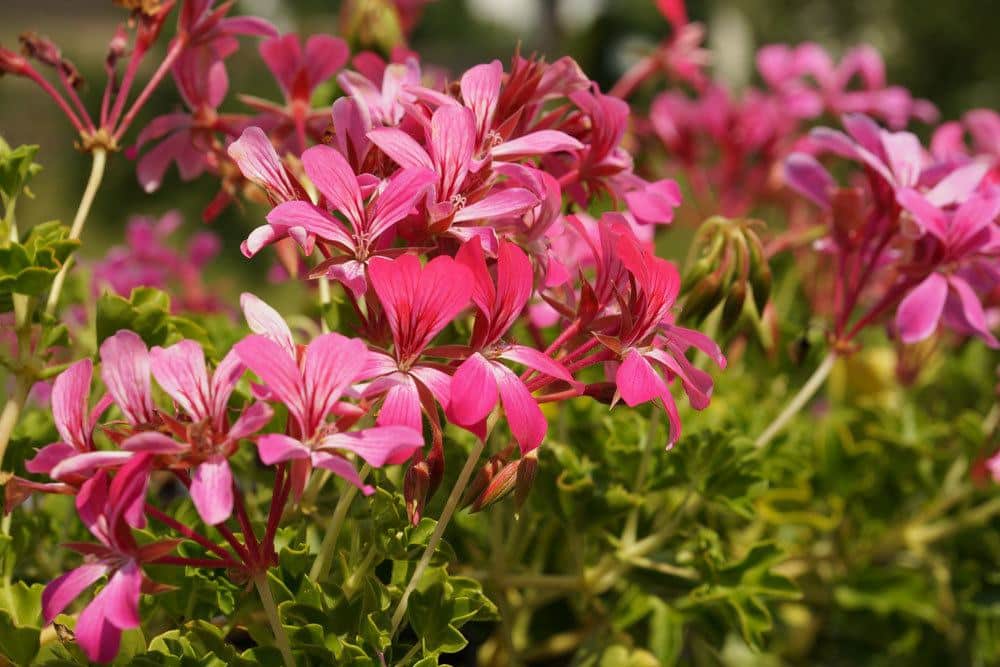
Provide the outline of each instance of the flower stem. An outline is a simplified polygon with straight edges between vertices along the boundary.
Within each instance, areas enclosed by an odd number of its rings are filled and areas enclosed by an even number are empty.
[[[757,449],[767,445],[805,405],[815,394],[825,381],[829,375],[838,356],[832,349],[823,360],[808,380],[782,411],[755,440],[754,445]]]
[[[95,148],[92,153],[93,160],[90,175],[71,227],[69,236],[70,240],[78,240],[82,232],[83,227],[103,178],[106,165],[107,151],[102,148]],[[54,315],[66,277],[72,265],[73,255],[69,255],[64,263],[54,281],[50,291],[45,311],[47,315]]]
[[[19,378],[0,415],[0,470],[2,467],[5,451],[15,428],[31,387],[31,383],[23,378]]]
[[[459,475],[422,556],[413,573],[393,614],[390,635],[394,636],[399,627],[406,612],[409,598],[429,564],[434,553],[452,516],[457,508],[474,469],[485,448],[485,438],[481,440],[477,439],[462,470]]]
[[[332,556],[348,510],[358,490],[354,485],[348,485],[340,497],[328,524],[327,525],[319,553],[310,570],[310,579],[317,583],[327,577],[332,561]],[[367,477],[371,467],[365,464],[358,475],[362,481]]]
[[[286,667],[295,667],[295,663],[288,638],[281,623],[277,608],[267,580],[267,572],[262,570],[255,573],[253,579],[275,637],[276,642],[281,653]]]

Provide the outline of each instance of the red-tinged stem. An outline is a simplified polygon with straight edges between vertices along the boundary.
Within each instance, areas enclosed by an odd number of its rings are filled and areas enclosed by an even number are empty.
[[[33,67],[27,66],[24,71],[27,76],[38,85],[53,99],[68,118],[78,132],[84,133],[85,129],[81,122],[65,100],[52,85],[37,72]]]
[[[109,114],[102,118],[102,126],[108,128],[113,128],[121,116],[123,110],[140,65],[142,60],[147,52],[147,49],[142,49],[136,48],[132,52],[121,83],[116,94],[114,104]],[[113,76],[109,76],[109,88],[113,80]]]
[[[580,391],[572,388],[560,392],[556,392],[535,397],[536,403],[542,403],[553,402],[575,398],[580,396]]]
[[[60,81],[63,87],[66,91],[70,100],[80,115],[81,120],[84,124],[87,130],[92,131],[96,130],[90,115],[75,89],[62,70],[58,71]]]
[[[166,525],[185,537],[196,542],[208,550],[218,555],[223,559],[229,561],[233,560],[230,553],[201,534],[184,525],[155,507],[147,503],[145,506],[145,512],[158,521]]]
[[[599,341],[592,339],[584,343],[558,360],[565,365],[590,351],[599,345]]]
[[[286,475],[286,465],[282,464],[277,469],[274,490],[268,516],[267,526],[264,539],[262,543],[268,550],[267,556],[273,551],[273,544],[276,533],[291,487],[291,475]]]
[[[657,67],[657,62],[654,56],[646,56],[640,60],[627,70],[609,91],[609,95],[625,99],[629,97],[635,90],[640,85],[656,71]]]
[[[877,259],[893,236],[890,231],[882,236],[873,253],[862,272],[842,312],[842,321],[838,327],[838,334],[843,333],[843,329],[849,320],[851,312],[856,305],[858,300],[874,270],[877,263]]]
[[[113,137],[115,141],[119,141],[159,84],[169,71],[173,64],[185,49],[186,39],[183,35],[178,35],[171,44],[167,54],[128,111],[114,132]]]
[[[306,118],[305,116],[306,110],[300,102],[294,102],[293,106],[294,119],[297,137],[300,144],[300,154],[305,151],[307,147]]]
[[[233,560],[222,560],[214,558],[193,558],[170,556],[164,556],[151,562],[151,564],[160,564],[182,566],[213,568],[239,568],[241,564]]]
[[[564,364],[565,368],[572,374],[581,369],[594,364],[609,360],[613,357],[609,350],[603,349],[590,356],[579,360],[571,364]],[[559,378],[553,378],[545,375],[525,384],[530,392],[534,392],[543,388],[559,380]]]
[[[248,550],[253,556],[254,560],[257,561],[260,555],[259,544],[248,516],[242,494],[234,481],[233,484],[234,504],[237,517],[244,535],[244,541]]]
[[[248,547],[240,543],[233,532],[229,528],[223,524],[218,524],[215,527],[231,547],[237,552],[244,563],[249,567],[254,561],[253,554],[249,551]]]
[[[907,290],[918,282],[911,279],[895,285],[887,291],[885,295],[860,319],[850,328],[846,335],[842,336],[840,340],[845,343],[850,341],[867,326],[882,315],[898,301],[906,290]]]
[[[578,333],[581,326],[581,321],[577,318],[573,323],[562,332],[543,352],[544,355],[550,356],[568,340]],[[525,382],[536,370],[528,368],[521,376],[521,380]]]
[[[102,127],[107,127],[108,116],[111,94],[113,89],[115,78],[115,72],[109,72],[105,87],[102,96],[99,119],[99,122]]]

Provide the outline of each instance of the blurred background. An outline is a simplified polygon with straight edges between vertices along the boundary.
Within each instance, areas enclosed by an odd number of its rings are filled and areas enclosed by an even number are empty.
[[[981,0],[797,0],[691,0],[687,6],[692,19],[706,23],[717,73],[737,88],[755,82],[753,54],[761,44],[817,40],[837,57],[848,47],[866,41],[884,53],[890,82],[908,87],[915,96],[933,100],[947,120],[975,107],[1000,107],[1000,3]],[[523,53],[538,52],[553,58],[569,53],[606,90],[638,55],[668,34],[669,28],[650,0],[438,0],[429,4],[409,43],[428,61],[454,72],[495,57],[507,62],[518,44]],[[70,218],[80,196],[89,160],[73,148],[74,134],[68,123],[36,88],[23,79],[0,78],[0,132],[11,144],[39,142],[45,171],[33,182],[36,198],[19,206],[19,217],[29,225],[42,220]],[[0,44],[16,49],[18,33],[31,29],[53,38],[90,83],[83,91],[89,106],[96,105],[104,81],[103,62],[108,40],[125,14],[109,0],[3,0],[0,12]],[[112,161],[84,238],[84,256],[122,242],[124,223],[132,213],[157,214],[178,207],[186,218],[185,235],[201,228],[200,210],[218,188],[208,176],[191,184],[181,184],[172,168],[161,190],[149,196],[136,183],[132,164],[121,154]],[[235,282],[232,272],[242,272],[241,280],[260,280],[265,273],[263,262],[246,263],[237,246],[251,228],[261,223],[264,210],[230,208],[211,225],[224,239],[223,251],[205,277],[224,290]],[[267,18],[283,31],[336,32],[340,3],[333,0],[238,0],[237,11]],[[231,91],[274,97],[279,91],[248,42],[229,63]],[[175,109],[180,103],[172,85],[163,85],[143,114],[145,119]],[[147,76],[157,59],[146,59]],[[126,143],[133,143],[137,128],[133,128]],[[234,99],[229,108],[243,111]]]

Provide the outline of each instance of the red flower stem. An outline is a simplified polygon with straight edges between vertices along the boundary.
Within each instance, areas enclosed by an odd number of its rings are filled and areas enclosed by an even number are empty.
[[[157,565],[163,564],[168,565],[214,568],[239,568],[241,564],[233,560],[222,560],[214,558],[193,558],[170,556],[164,556],[149,563]]]
[[[580,391],[574,388],[572,388],[560,392],[556,392],[535,397],[536,403],[542,403],[553,402],[570,399],[580,396]]]
[[[580,357],[599,345],[599,341],[592,338],[567,354],[558,360],[565,365],[568,362]]]
[[[229,528],[223,524],[219,524],[214,527],[238,554],[243,562],[249,567],[254,561],[253,555],[245,545],[240,542]]]
[[[562,332],[543,352],[544,355],[550,356],[568,340],[574,336],[579,330],[581,326],[581,321],[577,318],[573,323]],[[528,368],[521,376],[522,381],[527,380],[536,370]]]
[[[187,38],[183,35],[178,35],[171,44],[167,54],[132,105],[113,134],[113,139],[118,142],[159,84],[169,71],[173,64],[184,50]]]
[[[60,81],[74,107],[80,115],[81,120],[84,124],[86,129],[90,131],[96,131],[90,115],[75,89],[61,69],[57,68]]]
[[[593,364],[605,361],[610,360],[612,355],[609,350],[603,349],[594,354],[579,360],[571,364],[565,365],[566,369],[571,373]],[[543,388],[559,380],[559,378],[544,376],[533,379],[525,384],[530,392],[534,392]]]
[[[233,560],[230,553],[201,534],[184,525],[155,507],[148,503],[145,506],[145,512],[158,521],[166,525],[185,537],[196,542],[208,550],[218,555],[223,559],[229,561]]]
[[[234,480],[233,484],[234,504],[236,512],[243,534],[246,547],[256,562],[260,554],[259,544],[248,516],[242,494]]]
[[[267,550],[267,555],[273,552],[273,544],[276,533],[291,487],[291,475],[287,474],[286,464],[281,464],[276,472],[274,490],[268,516],[266,532],[262,543]]]
[[[136,48],[132,52],[121,83],[115,96],[115,100],[109,115],[102,117],[102,127],[113,128],[119,119],[126,103],[141,62],[148,50]],[[114,78],[109,76],[109,91]]]
[[[841,342],[849,342],[867,326],[882,315],[898,301],[902,297],[903,293],[919,281],[909,279],[896,284],[888,290],[881,300],[874,306],[860,319],[856,322],[846,334],[840,338]]]
[[[54,100],[68,118],[78,132],[84,133],[85,129],[76,115],[56,89],[32,67],[29,65],[24,68],[25,75],[33,81]]]
[[[862,272],[849,299],[841,314],[842,321],[837,329],[838,335],[842,333],[849,320],[851,312],[857,304],[858,300],[874,270],[877,259],[893,236],[893,232],[889,231],[882,236],[868,262],[865,263],[865,267]]]

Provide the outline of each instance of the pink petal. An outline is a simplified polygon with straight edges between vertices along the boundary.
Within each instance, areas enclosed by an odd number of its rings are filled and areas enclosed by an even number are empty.
[[[494,113],[498,102],[503,72],[503,66],[497,59],[487,64],[476,65],[465,72],[460,81],[460,89],[463,103],[472,110],[475,116],[477,136],[483,138],[492,126]]]
[[[167,348],[153,347],[150,352],[151,367],[153,375],[161,387],[196,421],[207,418],[213,413],[209,401],[210,391],[203,349],[195,340],[183,340]]]
[[[459,192],[468,172],[475,147],[475,121],[471,111],[463,107],[449,105],[438,108],[432,117],[430,142],[433,149],[433,154],[436,170],[440,177],[441,188],[438,194],[439,198],[446,199]]]
[[[983,308],[979,298],[968,283],[958,276],[953,275],[948,278],[948,283],[957,296],[959,305],[958,311],[965,325],[992,348],[1000,347],[1000,344],[990,331],[988,326]]]
[[[132,456],[132,452],[122,451],[95,451],[75,455],[65,459],[52,468],[50,476],[56,480],[68,475],[89,473],[100,468],[120,466]]]
[[[664,381],[649,362],[635,348],[630,348],[625,354],[621,364],[617,370],[615,381],[622,398],[630,408],[669,393]]]
[[[93,366],[89,359],[83,359],[73,364],[56,378],[53,385],[51,404],[55,425],[63,441],[80,451],[85,451],[89,448],[90,436],[87,412]]]
[[[543,440],[547,431],[547,422],[537,403],[518,376],[501,364],[492,364],[494,375],[499,391],[507,422],[512,434],[519,445],[522,453],[527,453],[537,448]]]
[[[340,222],[316,206],[306,201],[295,200],[282,203],[270,211],[265,218],[272,225],[289,229],[300,228],[323,239],[342,245],[346,249],[351,249],[356,245],[350,234]]]
[[[936,329],[944,307],[948,291],[948,281],[939,273],[932,273],[910,292],[900,303],[896,316],[896,325],[903,343],[914,343],[929,337]]]
[[[435,176],[433,172],[422,168],[408,168],[399,171],[389,180],[375,202],[366,228],[371,240],[376,239],[410,213],[417,201],[434,182]]]
[[[311,400],[307,407],[316,427],[330,413],[334,405],[349,386],[359,379],[361,372],[368,361],[368,351],[364,342],[358,339],[349,339],[339,334],[329,333],[315,338],[306,349],[303,361],[304,381],[307,395]]]
[[[237,441],[244,438],[248,437],[267,425],[273,416],[273,411],[268,404],[261,402],[255,402],[250,407],[246,408],[237,420],[233,423],[228,432],[228,438],[233,441]]]
[[[282,347],[292,359],[296,357],[296,349],[291,330],[281,315],[269,305],[251,293],[245,291],[240,298],[241,307],[248,325],[252,332],[266,336]]]
[[[57,442],[45,446],[40,449],[33,458],[25,462],[25,467],[28,472],[39,474],[50,474],[52,469],[60,462],[78,453],[78,450],[66,443],[62,442]]]
[[[709,356],[721,369],[726,369],[727,361],[719,345],[708,336],[699,331],[674,325],[664,326],[664,332],[668,339],[677,344],[682,351],[687,351],[690,347],[694,347]]]
[[[942,241],[948,239],[948,219],[946,214],[928,201],[923,195],[910,188],[902,188],[896,191],[897,202],[912,215],[919,228],[919,234],[928,231]]]
[[[131,424],[136,425],[145,424],[153,421],[153,404],[151,395],[150,364],[148,349],[140,337],[133,332],[128,330],[118,332],[103,342],[100,348],[100,354],[102,362],[101,376],[108,391]]]
[[[479,201],[458,210],[453,217],[453,223],[469,221],[488,220],[523,213],[537,205],[539,200],[533,193],[523,188],[508,188],[491,194]]]
[[[464,361],[455,372],[451,380],[452,399],[448,407],[449,420],[461,426],[469,426],[485,419],[498,401],[498,391],[491,364],[482,355],[477,352]]]
[[[665,179],[651,184],[647,187],[626,193],[625,198],[629,209],[640,223],[649,224],[669,223],[673,220],[674,210],[681,202],[681,194],[676,181]]]
[[[212,376],[209,390],[210,412],[215,428],[221,432],[225,426],[228,401],[237,383],[244,373],[246,368],[235,351],[231,350],[223,358],[215,369]]]
[[[119,652],[122,630],[113,625],[106,616],[104,601],[96,598],[80,613],[74,628],[74,633],[77,643],[90,661],[101,663],[111,662]]]
[[[290,412],[305,426],[306,416],[305,398],[303,394],[301,373],[295,361],[276,343],[265,336],[252,335],[235,344],[233,348],[247,367],[260,377],[269,390],[282,402],[288,406]]]
[[[423,437],[421,432],[405,426],[389,425],[391,426],[378,426],[358,431],[334,434],[323,439],[318,447],[345,450],[355,453],[371,466],[379,468],[387,464],[399,464],[408,460],[415,450],[423,446]]]
[[[346,216],[355,229],[362,229],[365,219],[363,202],[356,175],[343,156],[336,149],[323,145],[316,145],[302,153],[303,166],[307,175],[331,206]]]
[[[319,34],[310,37],[306,42],[305,55],[305,63],[308,73],[308,78],[311,90],[331,77],[345,65],[349,56],[349,48],[345,41],[337,37]]]
[[[387,392],[377,418],[376,423],[380,426],[387,426],[394,425],[405,426],[418,431],[422,429],[421,405],[417,389],[412,379],[407,378],[407,382],[394,385]]]
[[[490,150],[492,157],[500,159],[511,159],[521,157],[527,157],[563,151],[583,150],[584,146],[578,140],[563,132],[554,130],[539,130],[503,143]]]
[[[882,143],[885,149],[889,165],[895,177],[895,186],[912,187],[916,185],[920,177],[924,160],[924,151],[919,139],[910,132],[900,132],[894,133],[882,132]]]
[[[227,152],[247,179],[271,193],[277,201],[289,201],[299,198],[301,188],[292,182],[270,140],[261,128],[253,126],[245,129],[239,139],[228,146]]]
[[[387,128],[378,128],[368,132],[367,137],[391,159],[403,168],[417,168],[434,171],[435,167],[431,157],[421,145],[409,135],[399,129],[386,127]]]
[[[225,457],[217,456],[203,462],[194,468],[191,479],[190,494],[196,509],[204,522],[209,525],[215,525],[227,520],[232,513],[234,499],[232,487],[232,475],[230,467]]]
[[[526,346],[518,345],[510,345],[499,357],[516,362],[549,376],[560,379],[574,385],[579,384],[563,365],[542,352]]]
[[[179,442],[162,433],[154,431],[145,431],[129,437],[121,445],[121,450],[132,452],[146,452],[156,454],[175,454],[184,452],[190,449],[190,444]]]
[[[414,378],[420,384],[427,388],[438,403],[445,409],[449,406],[451,394],[451,384],[452,378],[446,373],[436,368],[423,365],[416,365],[410,368],[410,376]]]
[[[285,435],[273,433],[260,436],[257,440],[258,453],[263,463],[270,465],[290,460],[307,459],[310,455],[309,449],[300,441]]]
[[[837,184],[827,170],[811,155],[796,152],[789,155],[784,164],[784,174],[786,183],[797,192],[811,200],[819,206],[825,209],[830,208],[830,193]]]
[[[936,207],[943,207],[953,204],[962,202],[969,198],[982,181],[986,174],[990,171],[991,165],[987,162],[972,162],[955,169],[937,183],[926,195],[926,200]]]
[[[101,601],[107,622],[122,630],[138,627],[141,621],[138,611],[139,600],[141,592],[142,578],[141,571],[134,560],[129,560],[124,566],[112,575],[107,586],[101,590],[94,602]]]
[[[171,132],[179,128],[191,125],[191,116],[183,112],[177,112],[159,116],[150,121],[142,130],[137,137],[135,146],[137,150],[141,150],[144,145],[150,141],[158,139]]]
[[[358,474],[352,463],[343,457],[335,454],[319,451],[312,454],[312,462],[314,466],[329,470],[335,474],[359,489],[367,496],[373,494],[375,489],[369,485],[365,485]]]
[[[298,36],[292,32],[283,36],[263,41],[259,44],[259,52],[263,60],[274,76],[286,97],[290,97],[295,77],[298,72],[302,57],[301,49]]]
[[[47,625],[87,588],[107,572],[108,568],[104,563],[86,563],[52,580],[45,588],[42,595],[42,605],[44,621]]]

